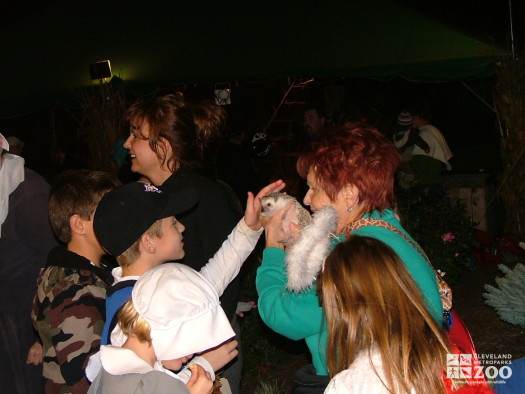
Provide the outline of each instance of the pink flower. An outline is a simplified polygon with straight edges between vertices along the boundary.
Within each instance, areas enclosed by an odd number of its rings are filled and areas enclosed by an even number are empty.
[[[450,232],[441,235],[441,239],[445,242],[450,242],[454,240],[455,238],[455,237],[452,232]]]

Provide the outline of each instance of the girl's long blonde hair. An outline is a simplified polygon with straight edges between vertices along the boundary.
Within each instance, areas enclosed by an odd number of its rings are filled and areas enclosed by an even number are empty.
[[[443,378],[447,353],[451,353],[450,345],[445,334],[428,312],[420,291],[402,262],[392,249],[376,239],[351,235],[348,240],[338,245],[326,259],[323,270],[318,279],[318,287],[328,323],[327,361],[330,377],[350,367],[360,353],[367,352],[370,358],[373,351],[379,353],[385,377],[384,385],[391,393],[410,393],[412,389],[419,393],[445,393]]]
[[[140,316],[133,305],[132,299],[130,297],[123,305],[118,313],[118,323],[123,333],[128,337],[133,336],[137,338],[141,342],[146,342],[151,345],[152,341],[151,334],[151,329],[149,323]]]

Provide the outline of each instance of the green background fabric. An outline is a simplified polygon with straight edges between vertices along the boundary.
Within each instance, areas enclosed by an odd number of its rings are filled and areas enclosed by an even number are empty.
[[[450,29],[387,0],[313,2],[309,1],[192,1],[148,2],[133,0],[122,2],[56,0],[40,11],[0,28],[0,40],[3,62],[0,71],[4,89],[0,92],[0,117],[15,112],[23,105],[24,111],[71,97],[72,90],[98,83],[89,79],[88,64],[109,58],[114,73],[139,90],[168,83],[232,82],[274,77],[368,77],[388,79],[397,76],[419,81],[442,81],[483,77],[493,73],[494,60],[505,51]]]

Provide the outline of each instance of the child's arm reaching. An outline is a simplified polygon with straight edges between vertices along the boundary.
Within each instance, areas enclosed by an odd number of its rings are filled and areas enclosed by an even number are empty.
[[[244,218],[247,225],[254,230],[260,230],[263,225],[260,220],[261,206],[260,202],[261,198],[268,194],[276,192],[280,192],[285,186],[285,184],[282,180],[278,180],[268,185],[264,188],[254,197],[252,192],[248,192],[247,202],[245,216]]]
[[[190,366],[194,364],[198,365],[204,369],[209,374],[212,381],[215,381],[215,371],[218,371],[232,360],[239,354],[237,349],[238,343],[236,340],[232,339],[227,341],[216,347],[205,351],[193,358],[187,366],[177,373],[178,378],[187,383],[190,380],[192,373]]]
[[[216,347],[205,351],[200,354],[200,356],[206,359],[213,369],[215,371],[217,371],[226,365],[238,355],[238,351],[237,349],[238,343],[235,339],[231,339]]]
[[[259,219],[260,207],[260,199],[267,194],[280,191],[286,186],[282,180],[279,180],[270,184],[264,188],[255,196],[250,192],[248,193],[247,206],[244,218],[240,220],[234,229],[223,243],[221,247],[199,272],[213,285],[220,296],[231,281],[235,278],[244,262],[256,246],[258,240],[262,232],[262,225]]]
[[[201,268],[200,272],[213,286],[220,297],[229,284],[238,274],[243,263],[253,250],[263,230],[254,231],[247,226],[243,218],[239,222],[228,237],[223,243],[221,247],[209,261],[205,266]]]

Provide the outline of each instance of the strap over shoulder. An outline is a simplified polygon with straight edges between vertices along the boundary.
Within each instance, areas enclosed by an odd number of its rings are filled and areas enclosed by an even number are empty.
[[[385,228],[396,233],[405,239],[413,248],[417,250],[426,261],[432,266],[432,265],[428,257],[421,247],[411,239],[403,232],[399,229],[390,223],[384,220],[378,219],[362,218],[348,224],[343,230],[347,235],[350,235],[351,231],[354,231],[360,228],[369,226],[373,226]]]
[[[392,231],[403,237],[413,248],[417,250],[426,261],[435,273],[444,312],[444,321],[446,326],[450,327],[451,323],[450,316],[450,312],[452,308],[452,290],[443,278],[444,272],[443,274],[439,271],[435,269],[430,260],[426,254],[419,245],[409,238],[406,234],[396,227],[389,223],[381,219],[361,218],[347,225],[343,230],[349,236],[351,232],[363,227],[372,226],[381,227]]]

